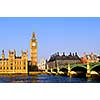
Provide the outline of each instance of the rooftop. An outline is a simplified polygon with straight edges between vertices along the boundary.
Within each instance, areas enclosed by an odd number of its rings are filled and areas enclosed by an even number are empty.
[[[65,55],[65,53],[64,53],[61,55],[58,54],[60,53],[55,53],[57,54],[54,54],[50,57],[49,62],[57,60],[80,60],[79,55],[78,57],[77,53],[73,54],[75,53],[71,54],[71,52],[69,55]]]

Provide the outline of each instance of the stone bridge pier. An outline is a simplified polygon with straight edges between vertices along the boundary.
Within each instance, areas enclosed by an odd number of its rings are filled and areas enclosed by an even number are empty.
[[[69,76],[69,77],[74,74],[77,74],[77,71],[76,73],[73,71],[71,71],[72,66],[69,64],[68,65],[68,71],[67,76]],[[87,63],[86,71],[87,69],[86,77],[91,77],[91,71],[89,63]]]
[[[45,72],[48,73],[48,68],[49,70],[48,66],[48,64],[46,69],[45,67]]]
[[[86,77],[89,77],[87,78],[91,77],[91,75],[90,66],[88,62],[87,65],[87,70]]]
[[[70,64],[68,64],[68,71],[67,76],[70,76],[71,68]]]

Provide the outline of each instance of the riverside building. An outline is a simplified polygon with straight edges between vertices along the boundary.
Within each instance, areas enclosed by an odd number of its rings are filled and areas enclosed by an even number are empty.
[[[95,54],[94,53],[88,54],[84,53],[84,55],[81,59],[81,60],[84,64],[89,63],[91,63],[100,62],[100,58]]]
[[[59,53],[59,52],[51,56],[49,60],[46,62],[46,66],[50,67],[48,68],[59,67],[57,66],[62,67],[63,67],[69,64],[80,64],[81,62],[81,60],[77,53],[72,53],[74,54],[70,53],[69,55],[65,55],[65,54],[64,52],[61,56]]]
[[[16,56],[16,50],[12,51],[8,50],[8,58],[5,58],[5,54],[3,49],[2,51],[2,55],[0,59],[0,74],[27,74],[28,72],[28,64],[29,66],[28,62],[30,62],[31,66],[37,66],[37,40],[35,36],[35,32],[34,34],[33,32],[32,37],[30,41],[30,50],[31,48],[30,53],[30,61],[28,61],[28,50],[24,51],[26,52],[22,51],[21,54],[21,56]]]

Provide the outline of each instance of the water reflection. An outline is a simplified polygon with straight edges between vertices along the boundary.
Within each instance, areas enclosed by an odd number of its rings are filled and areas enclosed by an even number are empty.
[[[80,78],[76,77],[75,79],[75,77],[71,77],[71,78],[66,76],[54,75],[40,74],[41,75],[27,76],[0,76],[0,83],[100,83],[100,78],[94,78],[96,79],[91,78],[87,79],[86,77]]]

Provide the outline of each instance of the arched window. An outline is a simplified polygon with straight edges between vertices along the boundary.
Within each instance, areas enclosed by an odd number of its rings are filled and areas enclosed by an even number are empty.
[[[14,67],[11,67],[11,71],[13,68]]]
[[[24,66],[26,64],[25,60],[24,62]]]
[[[24,66],[24,71],[26,69]]]

